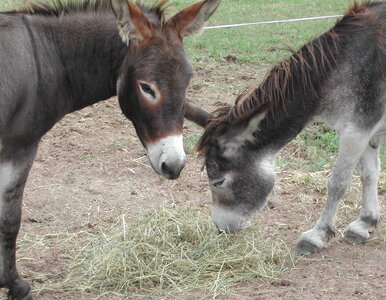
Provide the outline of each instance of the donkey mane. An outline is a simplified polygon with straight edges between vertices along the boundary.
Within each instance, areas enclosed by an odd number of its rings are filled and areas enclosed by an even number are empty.
[[[208,123],[202,136],[195,149],[202,155],[205,155],[215,140],[217,136],[222,134],[226,126],[232,122],[241,121],[246,118],[257,108],[264,104],[269,104],[269,110],[267,118],[270,122],[279,123],[285,117],[288,99],[296,97],[303,101],[303,106],[310,106],[318,101],[322,82],[337,65],[339,54],[344,47],[347,39],[354,34],[370,28],[375,38],[378,59],[384,54],[383,43],[383,24],[376,12],[370,9],[381,3],[367,1],[359,5],[356,1],[343,17],[328,31],[301,47],[298,51],[288,48],[292,55],[272,68],[260,85],[248,88],[238,96],[233,106],[229,105],[217,109],[211,113]],[[265,120],[262,125],[263,127],[269,123]],[[379,65],[379,71],[383,71],[383,66]]]
[[[19,6],[14,12],[26,14],[39,15],[55,16],[59,17],[65,14],[81,12],[93,12],[104,11],[110,9],[110,0],[28,0]],[[165,16],[166,11],[168,7],[168,0],[162,0],[160,1],[156,1],[153,6],[149,7],[137,3],[143,11],[156,15],[158,19],[163,20]]]

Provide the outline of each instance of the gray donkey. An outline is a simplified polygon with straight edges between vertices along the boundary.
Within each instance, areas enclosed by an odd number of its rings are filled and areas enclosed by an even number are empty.
[[[221,231],[234,232],[239,228],[247,226],[250,217],[264,206],[275,182],[274,157],[285,145],[293,139],[308,125],[315,122],[323,122],[340,132],[340,148],[334,169],[328,183],[328,196],[324,210],[314,227],[301,235],[297,248],[301,254],[313,253],[321,248],[335,233],[335,222],[338,204],[350,183],[355,166],[359,162],[363,193],[361,212],[358,219],[348,225],[345,236],[350,242],[359,243],[369,239],[369,228],[380,223],[380,208],[377,197],[377,185],[380,169],[379,154],[382,136],[386,135],[386,2],[367,2],[361,5],[355,4],[337,24],[327,32],[305,45],[286,60],[274,67],[259,86],[239,96],[234,105],[221,108],[209,115],[204,110],[191,115],[191,120],[207,126],[197,148],[204,157],[213,199],[212,219]]]

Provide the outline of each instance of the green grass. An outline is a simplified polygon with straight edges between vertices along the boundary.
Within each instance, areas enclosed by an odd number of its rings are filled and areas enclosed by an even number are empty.
[[[310,21],[281,24],[252,26],[224,29],[212,29],[204,30],[203,34],[197,39],[186,39],[187,51],[192,60],[211,60],[218,61],[231,54],[235,56],[241,61],[257,63],[259,65],[270,65],[287,56],[289,52],[274,50],[278,47],[282,47],[287,44],[294,48],[298,48],[307,41],[324,32],[334,24],[333,18],[328,20]],[[223,0],[216,12],[209,21],[208,25],[232,24],[306,17],[328,15],[343,14],[352,2],[352,0],[273,0],[242,0],[238,1],[230,0]],[[173,0],[176,7],[180,8],[193,1]]]
[[[189,154],[190,153],[194,153],[196,145],[198,142],[201,136],[201,134],[197,133],[193,133],[189,135],[188,135],[185,140],[184,142],[187,148]]]
[[[0,5],[0,11],[4,11],[13,9],[14,8],[19,4],[23,2],[23,0],[1,0]]]
[[[276,160],[276,165],[279,170],[297,170],[294,182],[301,186],[313,185],[317,186],[317,190],[324,194],[326,192],[325,187],[325,178],[327,174],[334,166],[339,147],[339,136],[333,130],[329,129],[322,125],[314,125],[306,129],[279,154]],[[381,172],[378,184],[379,190],[386,190],[386,149],[383,147],[380,154]],[[355,174],[359,174],[357,169]]]
[[[300,136],[301,141],[303,146],[307,149],[307,159],[310,164],[311,170],[315,172],[324,170],[324,169],[332,167],[331,162],[331,158],[333,158],[337,152],[339,147],[339,140],[337,136],[334,131],[318,126],[313,129],[315,130],[310,130],[307,132],[302,132]],[[323,149],[323,153],[321,153],[320,149]]]

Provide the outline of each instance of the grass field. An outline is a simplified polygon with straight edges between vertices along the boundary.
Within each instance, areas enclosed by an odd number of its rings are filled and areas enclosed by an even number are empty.
[[[18,4],[24,2],[21,0],[2,0],[0,4],[0,10],[5,11],[5,10],[9,10],[13,8]]]
[[[224,29],[208,29],[199,39],[187,42],[188,52],[193,59],[209,59],[218,60],[228,55],[235,55],[239,60],[255,63],[259,66],[273,64],[289,54],[285,51],[275,51],[275,47],[282,47],[286,45],[297,48],[305,42],[328,29],[335,21],[327,20],[301,22],[281,24],[252,26]],[[233,24],[307,17],[329,15],[342,14],[352,2],[351,0],[315,0],[311,1],[307,0],[243,0],[239,1],[229,0],[224,0],[216,13],[210,21],[208,25]],[[178,0],[173,0],[177,7],[182,7],[188,1]]]

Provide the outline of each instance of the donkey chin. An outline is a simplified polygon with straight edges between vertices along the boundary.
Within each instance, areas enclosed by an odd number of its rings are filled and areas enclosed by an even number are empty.
[[[154,170],[159,174],[163,176],[168,179],[177,179],[185,165],[186,154],[185,154],[183,146],[183,138],[181,134],[177,136],[170,136],[163,138],[156,142],[151,144],[147,145],[147,151],[149,160]]]
[[[251,222],[250,219],[251,215],[246,215],[239,210],[234,208],[229,208],[216,204],[212,206],[211,213],[212,219],[215,224],[221,233],[222,232],[231,233],[235,233],[240,230],[243,230],[251,226]]]

